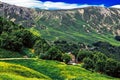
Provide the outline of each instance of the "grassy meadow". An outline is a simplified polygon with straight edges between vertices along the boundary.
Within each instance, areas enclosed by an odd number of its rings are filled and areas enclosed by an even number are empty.
[[[10,60],[0,61],[0,80],[7,80],[5,79],[12,80],[51,80],[49,79],[56,80],[119,80],[119,79],[107,76],[107,75],[102,74],[94,72],[89,71],[81,67],[81,65],[67,65],[64,63],[56,61],[43,60],[39,59],[33,59],[29,60]],[[11,75],[12,73],[12,77]],[[17,79],[18,78],[20,79]]]

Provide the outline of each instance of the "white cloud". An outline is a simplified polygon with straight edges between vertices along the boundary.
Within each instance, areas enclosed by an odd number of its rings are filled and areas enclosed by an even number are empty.
[[[70,4],[62,2],[54,2],[48,1],[44,2],[36,0],[0,0],[1,1],[6,3],[13,4],[18,6],[29,7],[29,8],[34,7],[44,9],[67,9],[80,8],[92,6],[99,6],[104,7],[104,5],[89,5],[85,4],[81,5],[75,4]]]
[[[120,5],[113,5],[115,6],[110,6],[113,8],[120,8]]]

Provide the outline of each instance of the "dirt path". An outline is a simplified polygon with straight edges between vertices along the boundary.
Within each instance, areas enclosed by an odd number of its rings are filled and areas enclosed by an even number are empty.
[[[25,60],[34,59],[36,58],[0,58],[1,61],[4,60],[2,61],[7,60]]]

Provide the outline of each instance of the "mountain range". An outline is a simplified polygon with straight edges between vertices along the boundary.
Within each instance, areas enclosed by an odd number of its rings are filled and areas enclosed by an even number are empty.
[[[45,10],[30,8],[21,7],[0,2],[0,16],[4,17],[18,24],[28,28],[33,28],[39,31],[42,37],[48,40],[66,40],[72,42],[82,42],[88,44],[99,41],[105,41],[110,43],[114,45],[119,45],[119,42],[114,39],[115,36],[119,36],[120,34],[120,9],[111,8],[97,7],[90,7],[74,9],[64,10]]]
[[[120,23],[120,9],[100,7],[89,7],[72,9],[62,10],[46,10],[35,8],[27,8],[0,2],[0,80],[42,80],[40,79],[47,80],[79,80],[83,79],[88,80],[86,79],[93,80],[120,80]]]

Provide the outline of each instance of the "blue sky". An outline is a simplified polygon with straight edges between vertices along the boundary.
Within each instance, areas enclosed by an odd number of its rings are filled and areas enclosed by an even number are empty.
[[[0,0],[0,1],[11,4],[19,6],[27,7],[32,8],[37,7],[35,8],[48,9],[67,9],[80,8],[92,6],[108,7],[119,8],[120,8],[120,0]]]
[[[109,7],[115,5],[119,5],[120,4],[120,0],[51,0],[49,1],[56,2],[63,2],[73,4],[84,4],[95,5],[99,5],[103,4],[107,7]],[[40,0],[44,2],[47,0]]]

